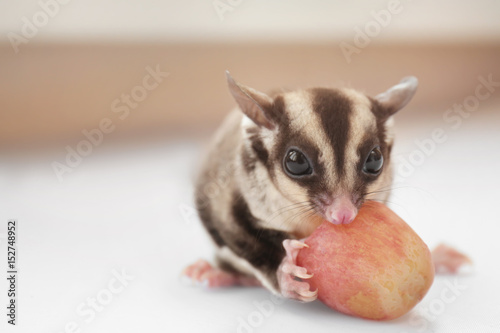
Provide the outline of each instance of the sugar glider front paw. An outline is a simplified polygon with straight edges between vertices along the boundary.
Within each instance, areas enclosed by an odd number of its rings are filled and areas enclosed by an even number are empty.
[[[306,269],[303,267],[297,266],[296,259],[301,248],[308,247],[308,245],[297,240],[287,239],[283,241],[283,245],[286,251],[286,255],[279,267],[277,272],[277,276],[280,289],[282,295],[287,298],[299,300],[303,302],[309,302],[314,301],[317,297],[317,291],[310,291],[310,286],[308,282],[304,281],[312,277],[312,274],[308,274]]]

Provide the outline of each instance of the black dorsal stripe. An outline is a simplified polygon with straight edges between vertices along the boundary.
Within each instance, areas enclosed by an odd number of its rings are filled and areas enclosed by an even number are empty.
[[[286,253],[282,245],[283,240],[291,237],[287,233],[277,230],[265,228],[258,226],[259,221],[254,217],[241,193],[236,190],[233,194],[232,206],[231,210],[233,221],[237,229],[232,232],[227,244],[235,254],[245,259],[256,268],[266,273],[277,290],[279,287],[276,276],[276,272]]]
[[[320,88],[316,88],[311,90],[313,97],[313,101],[312,106],[314,111],[320,116],[321,122],[324,132],[330,141],[335,157],[335,166],[337,174],[339,178],[345,175],[345,153],[349,138],[350,128],[349,119],[352,108],[352,104],[350,100],[339,91],[331,89]]]
[[[212,207],[208,197],[204,195],[199,186],[197,192],[195,198],[196,205],[199,217],[208,232],[218,247],[221,247],[225,245],[225,243],[219,231],[219,227],[220,223],[218,223],[216,218],[212,215]]]

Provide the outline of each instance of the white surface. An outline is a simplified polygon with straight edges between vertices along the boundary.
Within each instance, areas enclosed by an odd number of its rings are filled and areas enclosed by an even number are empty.
[[[352,44],[355,26],[364,30],[367,23],[375,20],[370,13],[387,9],[392,0],[333,1],[315,0],[306,1],[296,0],[281,1],[249,0],[168,0],[164,1],[152,0],[133,1],[101,0],[72,1],[64,0],[67,4],[61,5],[45,23],[42,17],[36,35],[27,39],[38,41],[66,41],[73,42],[81,40],[116,41],[227,40],[236,41],[259,40],[284,41],[334,41],[343,40]],[[463,0],[429,1],[393,0],[399,2],[401,10],[391,17],[375,38],[387,41],[458,41],[475,42],[483,40],[500,40],[500,21],[498,17],[500,2],[493,0],[481,0],[469,1]],[[22,34],[23,16],[33,23],[33,17],[43,12],[40,3],[57,3],[56,0],[21,0],[17,1],[0,1],[0,37],[7,41],[7,32]],[[214,3],[234,4],[220,16],[214,7]]]
[[[104,146],[100,147],[60,184],[50,167],[51,157],[32,157],[19,160],[3,156],[0,160],[0,233],[4,232],[7,218],[16,218],[19,222],[19,325],[13,328],[7,325],[5,316],[6,288],[4,277],[0,281],[0,332],[55,333],[65,332],[65,325],[73,321],[80,325],[78,332],[112,333],[141,332],[248,332],[238,328],[240,318],[258,320],[254,332],[500,332],[500,299],[498,255],[500,251],[498,207],[500,182],[498,171],[500,166],[498,118],[480,119],[476,113],[458,131],[448,132],[449,138],[404,183],[394,184],[398,189],[391,199],[391,207],[407,221],[432,248],[441,240],[457,247],[474,259],[474,274],[457,277],[437,277],[428,295],[410,314],[391,322],[373,322],[350,317],[331,311],[320,303],[304,304],[288,301],[273,307],[266,316],[259,315],[255,302],[270,300],[270,293],[260,288],[237,288],[209,291],[183,285],[178,278],[182,268],[200,257],[211,258],[211,246],[195,217],[184,219],[178,207],[192,206],[190,179],[198,151],[195,145],[184,143],[171,143],[117,150]],[[102,294],[113,277],[113,270],[123,270],[135,278],[88,324],[75,310],[86,298]],[[401,129],[396,154],[403,157],[414,149],[412,137],[424,138],[432,125]],[[443,302],[453,295],[448,285],[451,281],[465,287],[453,301]],[[3,239],[0,254],[1,268],[5,260]]]

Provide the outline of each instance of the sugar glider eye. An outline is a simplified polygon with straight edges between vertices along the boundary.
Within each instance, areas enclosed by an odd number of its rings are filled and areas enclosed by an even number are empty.
[[[304,154],[299,150],[294,148],[289,150],[286,154],[284,160],[284,167],[287,173],[292,176],[301,176],[308,175],[312,174],[312,168],[308,160]]]
[[[375,175],[377,175],[381,170],[382,169],[384,160],[383,157],[380,147],[377,146],[371,150],[366,159],[363,167],[363,171],[368,174]]]

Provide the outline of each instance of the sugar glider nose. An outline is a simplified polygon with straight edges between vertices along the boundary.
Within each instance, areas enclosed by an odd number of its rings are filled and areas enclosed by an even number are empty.
[[[334,199],[333,203],[326,207],[325,214],[326,219],[330,222],[337,225],[340,224],[348,224],[352,222],[357,215],[358,211],[351,199],[347,196],[343,195]]]

